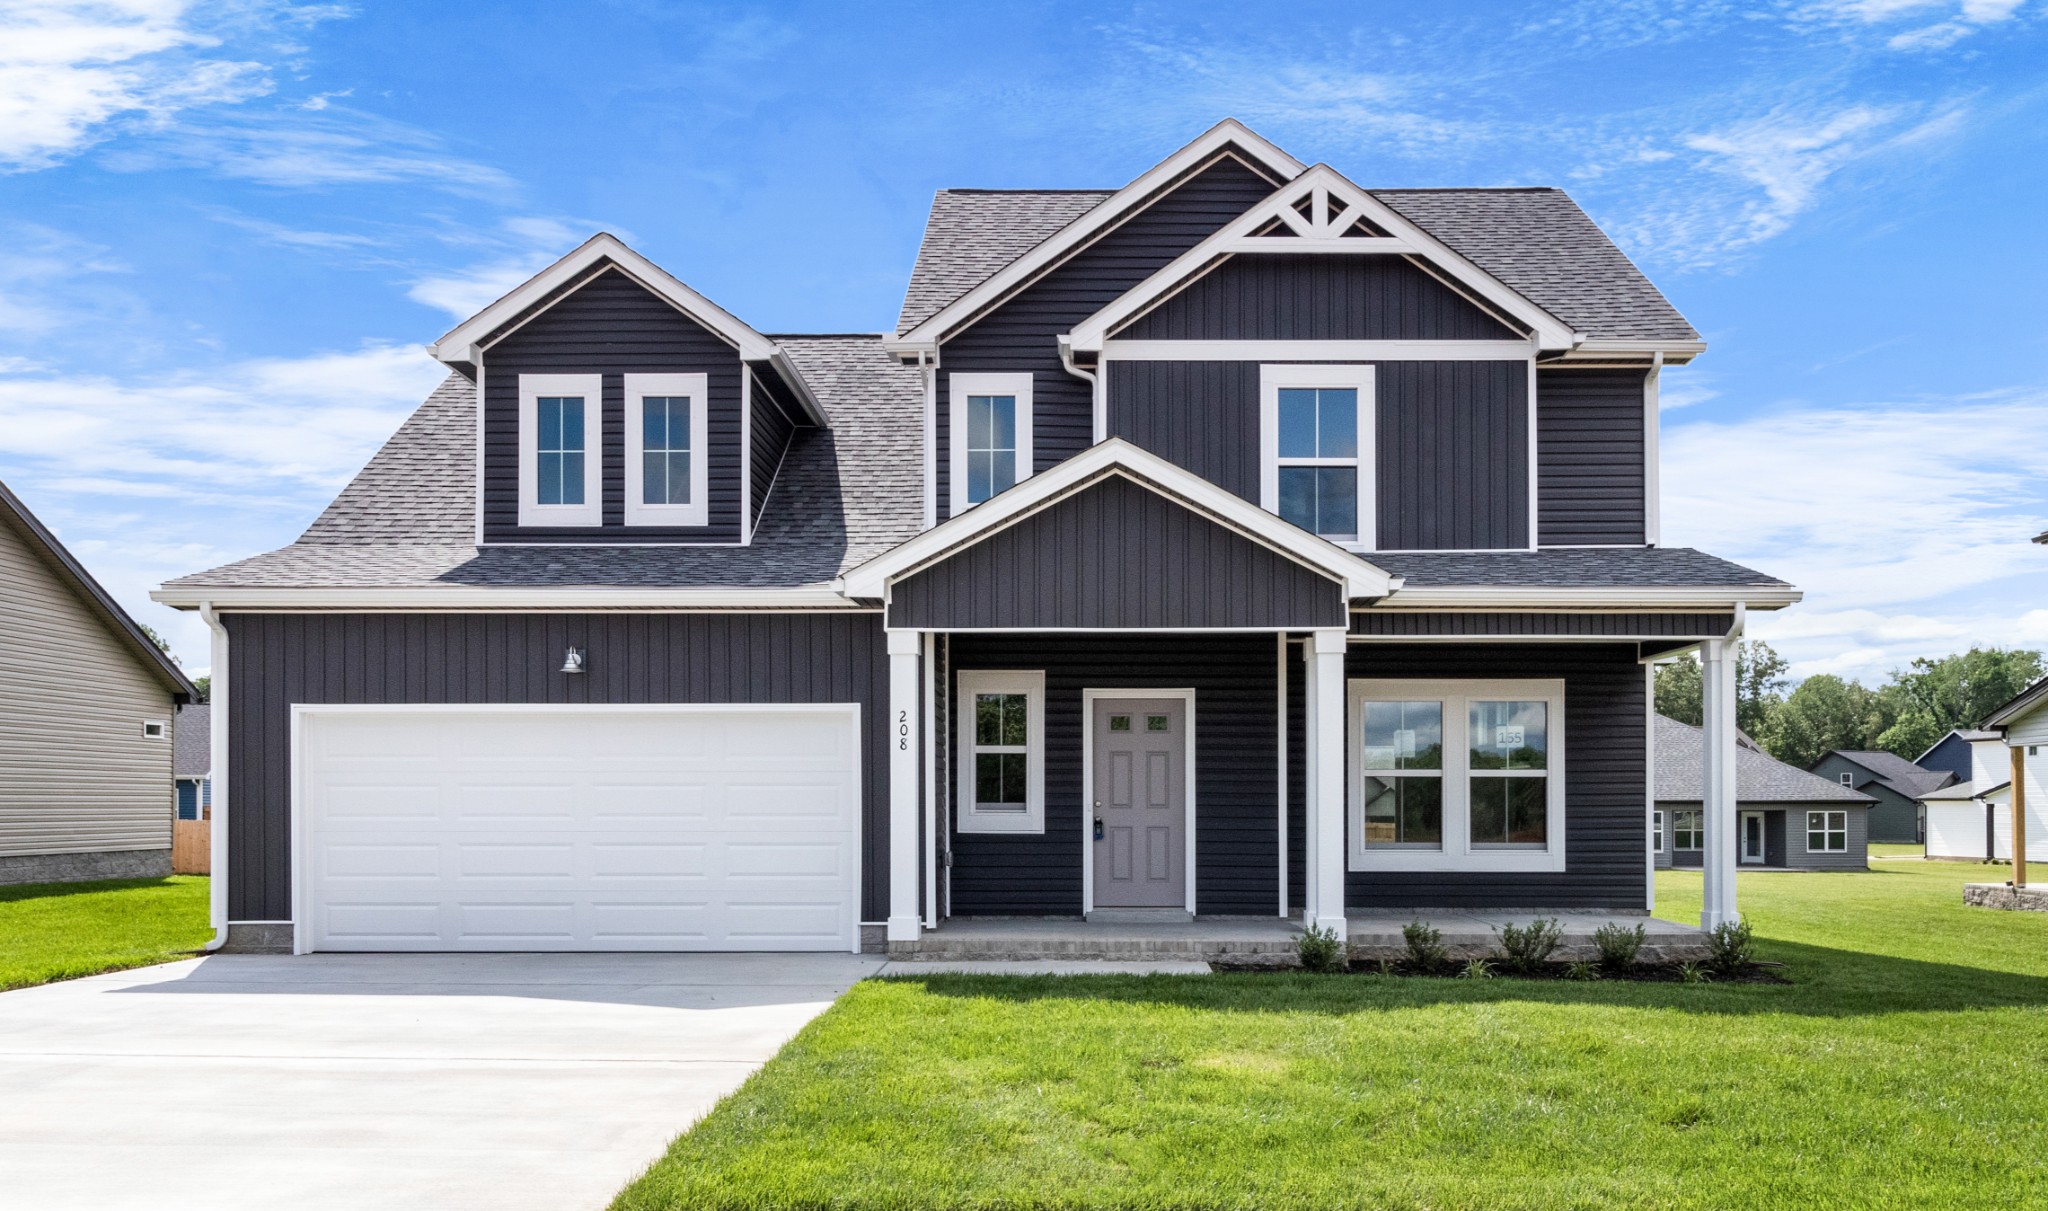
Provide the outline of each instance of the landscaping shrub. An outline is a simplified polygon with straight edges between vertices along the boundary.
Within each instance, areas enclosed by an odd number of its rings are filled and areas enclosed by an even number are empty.
[[[1498,931],[1503,964],[1517,973],[1527,974],[1547,960],[1560,943],[1562,934],[1561,924],[1554,918],[1536,920],[1525,926],[1505,925]]]
[[[1593,938],[1603,964],[1613,969],[1625,969],[1633,965],[1646,939],[1646,929],[1641,923],[1627,928],[1618,923],[1610,923],[1596,928]]]
[[[1717,924],[1708,933],[1711,966],[1722,975],[1735,974],[1752,961],[1754,950],[1754,929],[1746,919]]]
[[[1489,961],[1485,959],[1473,959],[1467,961],[1460,972],[1459,978],[1474,979],[1492,978],[1494,974]]]
[[[1679,965],[1678,974],[1682,983],[1689,984],[1704,984],[1710,982],[1711,976],[1699,961],[1689,961]]]
[[[1298,953],[1303,968],[1315,972],[1327,972],[1337,970],[1342,966],[1345,945],[1333,929],[1326,927],[1312,927],[1305,931],[1298,941]]]
[[[1594,963],[1584,960],[1572,962],[1568,967],[1566,973],[1568,979],[1582,982],[1598,980],[1602,978],[1600,970]]]
[[[1442,941],[1440,931],[1418,920],[1403,926],[1403,935],[1411,962],[1420,970],[1429,971],[1442,964],[1447,959],[1447,950]]]

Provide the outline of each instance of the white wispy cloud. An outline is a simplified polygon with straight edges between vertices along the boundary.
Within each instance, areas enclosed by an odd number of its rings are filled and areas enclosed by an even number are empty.
[[[182,165],[206,168],[224,176],[284,189],[321,189],[342,186],[422,185],[472,197],[502,198],[515,189],[515,180],[499,169],[450,153],[437,136],[418,127],[331,105],[310,112],[302,107],[268,112],[243,112],[183,125],[146,143],[106,155],[102,161],[115,170],[142,171]]]
[[[444,311],[458,321],[467,319],[590,237],[599,226],[583,220],[534,216],[518,216],[501,221],[494,229],[473,236],[471,242],[489,249],[485,260],[462,268],[435,272],[416,280],[406,292],[414,301]],[[628,233],[614,231],[621,238],[630,241]]]
[[[1981,30],[2010,20],[2023,8],[2026,0],[1828,0],[1800,7],[1795,13],[1795,24],[1839,24],[1893,28],[1903,24],[1910,26],[1892,33],[1885,40],[1890,49],[1902,51],[1933,51],[1947,48]]]
[[[1978,643],[2039,642],[2040,604],[2048,591],[2048,549],[2028,541],[2048,526],[2048,391],[2030,390],[1939,400],[1777,412],[1734,421],[1700,421],[1668,425],[1663,433],[1664,539],[1669,544],[1697,546],[1790,580],[1807,592],[1806,604],[1760,622],[1760,634],[1786,644],[1801,672],[1857,670],[1874,675],[1913,656]]]

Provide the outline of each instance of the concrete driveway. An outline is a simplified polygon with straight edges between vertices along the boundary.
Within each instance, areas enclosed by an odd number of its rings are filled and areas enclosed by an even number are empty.
[[[692,1124],[880,960],[851,955],[648,955],[222,956],[0,994],[0,1203],[28,1211],[159,1209],[548,1209],[600,1208]]]

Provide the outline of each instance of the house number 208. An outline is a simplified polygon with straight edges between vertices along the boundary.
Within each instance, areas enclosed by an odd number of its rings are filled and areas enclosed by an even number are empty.
[[[907,711],[900,711],[898,728],[899,736],[898,742],[899,750],[907,751],[910,728]]]

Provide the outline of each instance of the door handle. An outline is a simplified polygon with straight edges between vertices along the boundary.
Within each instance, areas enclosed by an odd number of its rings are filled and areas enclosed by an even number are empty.
[[[1104,828],[1104,822],[1099,815],[1094,817],[1094,823],[1093,839],[1098,842],[1102,841],[1105,835]]]

